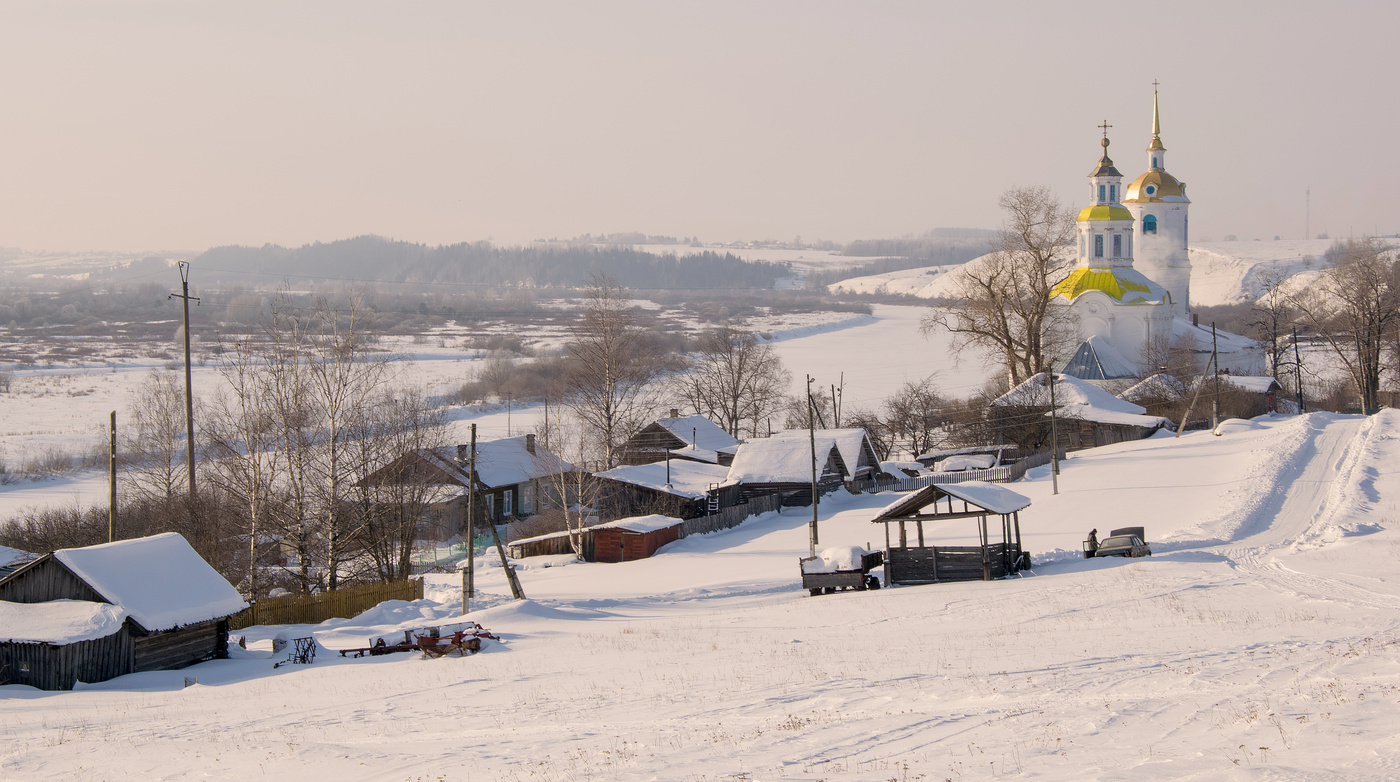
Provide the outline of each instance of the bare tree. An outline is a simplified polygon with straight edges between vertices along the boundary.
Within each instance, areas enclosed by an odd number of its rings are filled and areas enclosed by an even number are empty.
[[[1347,369],[1364,411],[1369,412],[1378,409],[1384,350],[1400,323],[1400,263],[1393,248],[1377,239],[1367,238],[1339,241],[1330,248],[1325,257],[1331,264],[1311,287],[1288,294],[1288,301],[1329,345]]]
[[[187,491],[188,472],[185,465],[186,433],[184,388],[179,378],[173,373],[151,370],[136,391],[123,448],[128,457],[126,469],[132,499],[142,500],[171,499]]]
[[[934,445],[944,436],[944,430],[950,421],[949,402],[939,394],[931,376],[915,381],[908,381],[884,402],[884,418],[892,432],[892,439],[907,442],[912,455],[916,456],[933,449]]]
[[[568,360],[565,372],[566,402],[583,425],[585,434],[599,444],[604,465],[609,468],[615,466],[620,447],[630,435],[639,429],[655,407],[653,383],[665,372],[665,364],[646,339],[644,331],[633,323],[622,289],[611,279],[595,277],[587,290],[582,316],[570,329],[571,339],[565,349]]]
[[[717,422],[737,439],[746,421],[756,436],[758,422],[781,407],[792,377],[770,344],[759,340],[753,333],[723,326],[703,333],[690,363],[689,371],[680,377],[680,392],[686,401],[696,412]]]
[[[1264,292],[1254,303],[1250,310],[1252,317],[1250,325],[1256,336],[1264,343],[1271,373],[1276,381],[1280,381],[1280,370],[1292,366],[1291,344],[1284,339],[1288,328],[1295,319],[1294,309],[1284,289],[1287,276],[1275,269],[1263,276]]]
[[[1046,187],[1013,187],[1002,194],[999,203],[1006,214],[1006,222],[993,244],[993,253],[958,269],[954,283],[957,299],[951,303],[936,305],[920,324],[924,334],[943,328],[954,336],[954,350],[960,353],[971,346],[988,351],[1002,364],[1014,385],[1048,368],[1068,346],[1072,332],[1069,309],[1051,305],[1050,290],[1067,276],[1074,263],[1069,250],[1076,230],[1075,216]]]
[[[598,482],[593,479],[588,468],[589,463],[596,463],[601,456],[597,442],[590,449],[590,441],[585,435],[586,428],[578,417],[567,418],[556,408],[555,414],[547,417],[536,429],[537,439],[543,442],[546,451],[572,463],[574,469],[565,473],[551,468],[544,489],[546,496],[536,498],[540,513],[558,513],[562,515],[563,529],[567,531],[572,549],[579,560],[584,558],[583,533],[598,504]]]

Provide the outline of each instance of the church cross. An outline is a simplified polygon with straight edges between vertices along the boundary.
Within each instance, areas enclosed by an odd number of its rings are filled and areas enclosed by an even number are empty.
[[[1153,82],[1154,90],[1154,94],[1158,89],[1159,83],[1155,78]]]
[[[1105,138],[1107,137],[1107,129],[1113,127],[1112,125],[1108,124],[1105,119],[1103,124],[1098,127],[1101,127]]]

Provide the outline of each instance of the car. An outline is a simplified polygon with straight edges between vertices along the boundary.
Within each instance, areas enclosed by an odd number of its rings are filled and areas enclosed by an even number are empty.
[[[1114,535],[1100,542],[1095,553],[1095,557],[1108,557],[1112,556],[1133,557],[1151,556],[1152,553],[1150,547],[1135,535]]]

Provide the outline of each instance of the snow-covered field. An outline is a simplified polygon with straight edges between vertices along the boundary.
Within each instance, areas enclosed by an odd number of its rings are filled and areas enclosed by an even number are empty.
[[[1329,240],[1273,240],[1199,243],[1188,250],[1192,265],[1191,286],[1191,304],[1197,306],[1211,306],[1252,301],[1263,293],[1268,275],[1287,276],[1322,267],[1321,258],[1333,242]],[[844,280],[829,286],[830,290],[839,293],[892,294],[929,298],[953,296],[951,272],[959,266],[932,266]]]
[[[0,687],[0,779],[671,780],[1040,780],[1394,779],[1400,766],[1399,581],[1394,577],[1400,514],[1400,412],[1368,418],[1325,414],[1225,423],[1219,437],[1199,432],[1075,453],[1064,464],[1057,496],[1043,467],[1011,487],[1034,501],[1020,520],[1037,567],[1028,577],[810,597],[798,587],[797,559],[807,553],[807,509],[757,516],[734,530],[677,541],[649,560],[616,565],[528,559],[520,577],[530,600],[511,602],[498,568],[484,566],[477,578],[483,598],[469,616],[505,638],[472,658],[427,660],[416,654],[345,660],[324,649],[313,665],[272,669],[271,636],[281,630],[314,633],[327,648],[343,647],[403,627],[460,618],[456,579],[432,575],[426,601],[385,604],[364,616],[311,628],[253,628],[247,653],[181,671],[137,674],[65,694]],[[895,495],[839,495],[821,504],[822,546],[880,544],[881,531],[868,521]],[[1145,525],[1156,556],[1144,560],[1083,561],[1076,553],[1088,528]],[[966,522],[931,534],[950,544],[971,531]]]

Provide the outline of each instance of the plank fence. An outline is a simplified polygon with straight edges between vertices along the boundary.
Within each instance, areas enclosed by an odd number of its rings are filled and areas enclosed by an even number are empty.
[[[396,599],[409,601],[423,599],[423,579],[412,579],[405,581],[381,582],[351,586],[327,592],[259,599],[243,612],[229,619],[229,628],[234,631],[256,625],[287,624],[317,624],[331,618],[350,618],[386,600]]]

